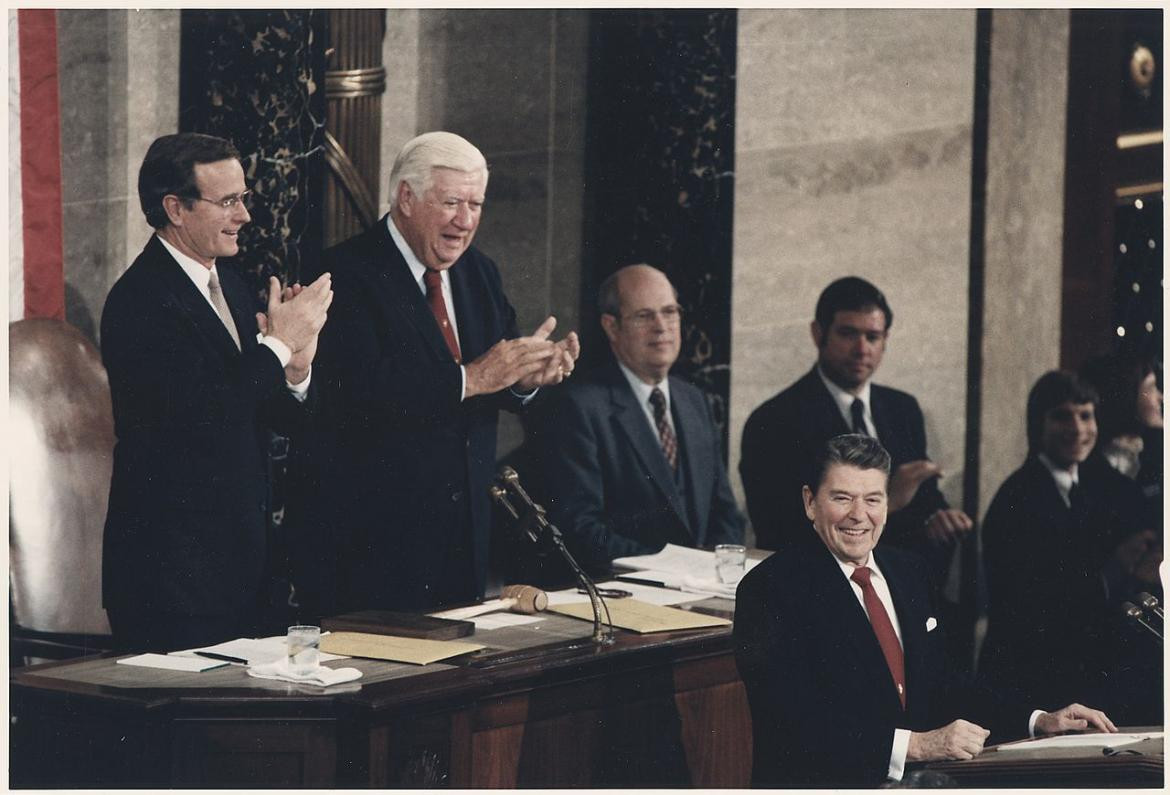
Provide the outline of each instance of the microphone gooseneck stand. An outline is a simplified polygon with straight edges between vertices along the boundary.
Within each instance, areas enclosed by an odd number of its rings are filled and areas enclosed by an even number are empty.
[[[577,562],[565,546],[562,535],[558,528],[547,519],[545,510],[540,504],[533,501],[521,485],[516,471],[511,466],[503,466],[499,471],[497,481],[489,490],[492,498],[506,509],[530,540],[536,543],[543,536],[549,538],[560,554],[573,571],[578,581],[590,598],[594,620],[593,642],[598,645],[609,645],[615,642],[608,607],[592,579]],[[524,514],[518,512],[509,497],[509,491],[523,502]],[[603,609],[605,613],[605,622],[601,621]]]

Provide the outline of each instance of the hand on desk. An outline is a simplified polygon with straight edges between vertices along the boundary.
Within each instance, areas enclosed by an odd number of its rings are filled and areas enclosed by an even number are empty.
[[[907,761],[964,760],[973,758],[980,753],[990,732],[978,725],[965,720],[959,719],[936,730],[924,732],[911,732],[906,757]]]
[[[1083,730],[1091,727],[1101,732],[1110,733],[1117,733],[1117,728],[1104,712],[1074,703],[1060,710],[1042,713],[1037,718],[1033,729],[1037,736],[1054,734],[1062,732]]]

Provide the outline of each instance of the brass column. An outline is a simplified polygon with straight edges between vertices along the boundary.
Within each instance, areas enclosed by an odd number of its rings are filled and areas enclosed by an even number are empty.
[[[369,227],[378,220],[378,183],[380,170],[381,97],[385,89],[386,75],[382,62],[382,44],[385,28],[385,9],[365,10],[332,10],[328,12],[329,32],[328,67],[325,76],[327,119],[325,138],[326,156],[329,171],[325,188],[325,243],[332,245]]]

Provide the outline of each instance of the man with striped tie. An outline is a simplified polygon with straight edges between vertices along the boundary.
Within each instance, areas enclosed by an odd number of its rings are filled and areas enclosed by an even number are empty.
[[[601,568],[615,558],[658,551],[667,543],[707,547],[722,543],[742,543],[744,522],[728,483],[719,436],[707,401],[699,389],[668,373],[681,351],[681,310],[674,287],[662,271],[645,264],[623,267],[604,281],[599,290],[600,320],[615,359],[568,388],[551,410],[543,456],[552,498],[547,507],[571,545],[591,564]]]

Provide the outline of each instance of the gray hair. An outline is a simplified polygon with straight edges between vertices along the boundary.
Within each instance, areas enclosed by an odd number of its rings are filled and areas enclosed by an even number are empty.
[[[421,197],[433,185],[433,169],[442,168],[469,173],[482,172],[486,189],[488,170],[486,160],[480,150],[461,136],[449,132],[433,131],[416,136],[404,145],[395,160],[389,179],[389,202],[391,210],[396,206],[400,183],[406,182],[414,194]]]
[[[876,469],[882,471],[888,478],[891,467],[890,455],[878,441],[870,436],[858,434],[844,434],[832,438],[819,449],[814,459],[814,482],[808,486],[815,493],[823,481],[830,468],[835,465],[842,465],[864,470]]]

